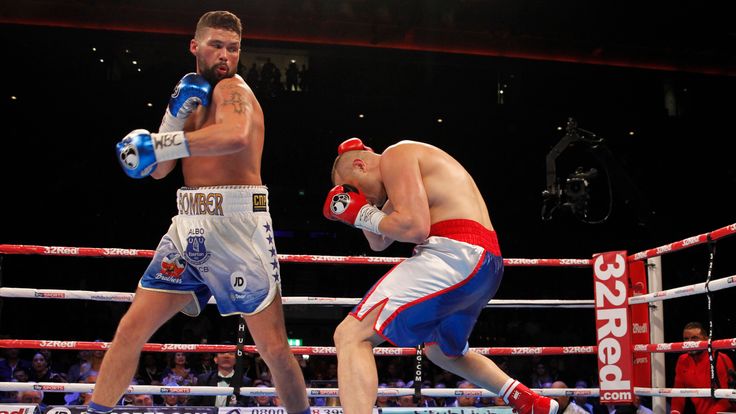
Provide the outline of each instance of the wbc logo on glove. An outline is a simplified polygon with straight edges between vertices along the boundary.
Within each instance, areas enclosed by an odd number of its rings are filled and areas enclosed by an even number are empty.
[[[338,220],[357,228],[369,231],[376,234],[381,234],[378,228],[379,223],[386,215],[379,209],[369,203],[364,195],[354,186],[346,184],[336,186],[328,193],[323,206],[323,215],[330,220]]]
[[[345,212],[350,202],[350,196],[346,193],[340,193],[333,196],[331,203],[330,208],[333,214],[340,215]]]
[[[138,167],[139,161],[138,153],[134,145],[127,143],[127,145],[121,150],[119,155],[122,163],[129,169],[134,169]]]

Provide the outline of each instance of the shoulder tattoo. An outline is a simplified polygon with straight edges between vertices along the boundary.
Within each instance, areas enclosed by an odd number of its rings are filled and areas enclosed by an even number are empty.
[[[225,105],[232,105],[235,112],[241,114],[245,112],[246,101],[243,95],[240,91],[232,90],[227,92],[229,96],[225,100],[223,103]]]

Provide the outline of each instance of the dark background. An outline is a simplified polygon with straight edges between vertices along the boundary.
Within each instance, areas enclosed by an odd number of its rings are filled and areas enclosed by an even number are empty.
[[[412,246],[397,244],[381,254],[370,251],[360,232],[322,218],[321,208],[337,143],[356,135],[378,151],[403,138],[439,145],[466,166],[486,198],[505,258],[587,258],[600,251],[625,250],[632,253],[721,228],[734,222],[733,203],[736,175],[733,159],[734,73],[733,34],[716,10],[688,9],[606,10],[595,6],[549,10],[534,1],[495,7],[488,2],[446,2],[454,7],[451,21],[435,2],[398,2],[402,7],[380,2],[347,1],[354,11],[348,15],[329,9],[326,2],[305,2],[288,11],[282,1],[261,9],[252,4],[236,11],[245,22],[244,54],[249,48],[300,49],[309,55],[310,91],[259,96],[267,123],[262,175],[270,190],[272,214],[280,253],[408,256]],[[184,2],[169,15],[151,6],[126,7],[115,1],[104,7],[75,1],[69,6],[33,0],[24,6],[3,5],[0,28],[3,45],[1,112],[4,125],[0,156],[3,181],[0,239],[1,243],[154,249],[175,213],[174,193],[183,182],[178,169],[163,181],[127,179],[114,158],[114,144],[134,128],[156,129],[174,84],[195,67],[188,49],[189,33],[206,5]],[[3,299],[0,317],[0,333],[11,338],[109,340],[127,304],[74,301]],[[17,287],[133,291],[147,260],[5,256],[2,263],[2,286]],[[589,310],[495,309],[482,313],[470,346],[594,345],[594,314]],[[591,182],[590,221],[603,221],[592,225],[561,211],[546,222],[541,216],[547,152],[562,138],[568,117],[605,140],[595,147],[580,142],[558,158],[558,178],[563,181],[578,167],[598,169],[602,174]],[[283,296],[360,297],[387,267],[314,265],[282,263]],[[498,299],[591,299],[593,294],[590,269],[507,268]],[[220,318],[210,306],[199,319],[174,318],[151,341],[217,342],[234,337],[235,318]],[[289,334],[309,345],[330,345],[332,331],[348,309],[286,307]],[[664,257],[664,289],[705,281],[708,249],[701,246]],[[665,341],[681,341],[681,327],[691,319],[707,323],[706,298],[698,296],[665,302]],[[735,337],[731,291],[714,292],[715,338]],[[714,279],[733,274],[734,240],[718,241]],[[88,7],[101,15],[79,14]]]

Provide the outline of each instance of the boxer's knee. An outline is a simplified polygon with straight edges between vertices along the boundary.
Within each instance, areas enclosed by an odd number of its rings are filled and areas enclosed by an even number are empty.
[[[288,368],[295,360],[288,343],[284,341],[267,341],[258,345],[258,350],[260,355],[271,369],[273,371]]]
[[[333,340],[335,345],[338,349],[342,347],[346,341],[350,336],[349,334],[351,330],[349,326],[346,325],[346,321],[344,319],[337,327],[333,335]]]
[[[449,356],[445,354],[437,344],[427,345],[424,352],[428,359],[437,365],[443,367],[447,364],[458,360],[461,356]]]
[[[117,328],[114,339],[119,345],[126,344],[124,345],[134,346],[140,343],[145,343],[149,336],[144,331],[144,326],[138,323],[135,318],[130,317],[126,314],[121,320]]]
[[[333,335],[333,339],[336,346],[339,349],[345,346],[366,341],[374,334],[372,327],[367,325],[364,321],[359,321],[352,316],[348,316],[337,327]]]

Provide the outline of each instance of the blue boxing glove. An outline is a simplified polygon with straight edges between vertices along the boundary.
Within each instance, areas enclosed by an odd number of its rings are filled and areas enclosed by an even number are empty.
[[[118,159],[125,173],[132,178],[142,178],[152,174],[158,162],[188,157],[190,153],[187,140],[183,131],[164,133],[151,133],[144,129],[136,129],[123,138],[116,146]]]
[[[170,132],[183,130],[184,124],[186,120],[196,109],[200,105],[209,106],[212,88],[209,82],[203,77],[195,73],[189,73],[182,78],[176,86],[171,96],[167,109],[160,125],[159,132]]]

